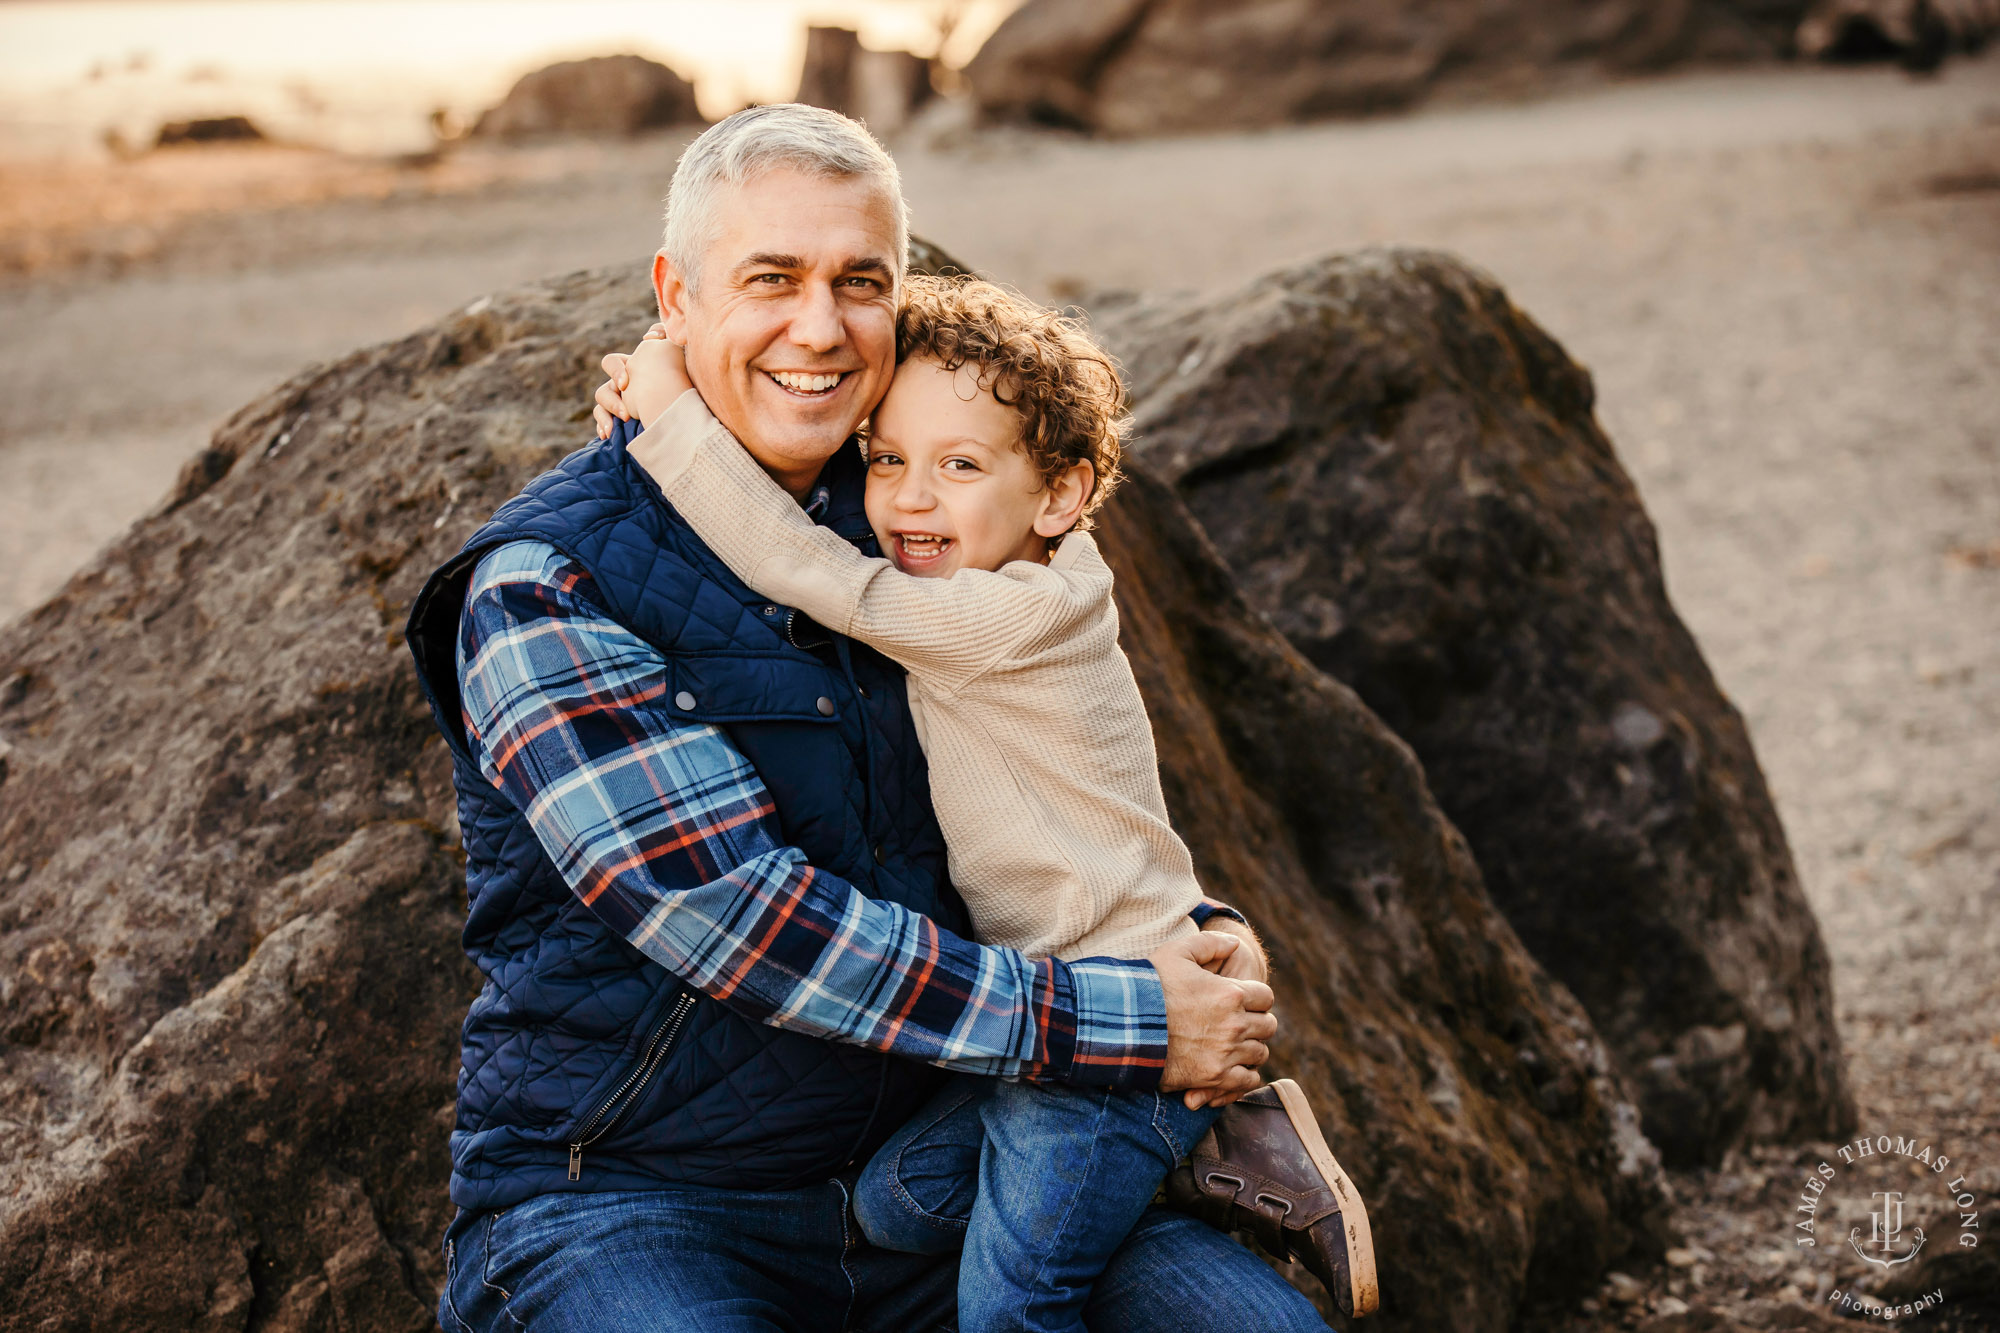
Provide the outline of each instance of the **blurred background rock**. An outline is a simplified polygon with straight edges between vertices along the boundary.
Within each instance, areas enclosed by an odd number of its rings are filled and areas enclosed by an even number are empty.
[[[2000,62],[1981,49],[1995,0],[1507,4],[1167,0],[535,5],[490,8],[357,3],[74,3],[0,5],[0,312],[0,619],[29,613],[158,500],[231,412],[311,363],[413,332],[502,288],[649,255],[674,158],[699,124],[747,102],[803,95],[868,119],[902,162],[917,226],[971,264],[1045,299],[1080,302],[1114,331],[1207,309],[1268,272],[1378,242],[1439,247],[1476,263],[1595,377],[1595,415],[1657,530],[1665,583],[1727,705],[1740,709],[1827,948],[1857,1125],[1949,1138],[1962,1158],[1999,1171],[2000,982],[1989,963],[2000,943],[2000,305]],[[1495,898],[1541,889],[1532,848],[1482,844],[1481,817],[1522,794],[1452,785],[1453,746],[1533,758],[1533,715],[1505,702],[1495,731],[1437,735],[1395,709],[1396,654],[1328,611],[1374,605],[1364,628],[1423,639],[1376,590],[1414,587],[1395,547],[1351,548],[1339,527],[1289,549],[1233,514],[1242,488],[1270,484],[1254,430],[1216,441],[1249,459],[1173,477],[1250,596],[1316,664],[1351,682],[1417,749],[1439,803],[1467,829]],[[1685,1328],[1769,1322],[1815,1288],[1781,1233],[1802,1143],[1700,1149],[1732,1134],[1697,1125],[1671,1176],[1682,1246],[1561,1319]],[[1657,1043],[1662,1105],[1696,1068],[1709,1105],[1770,1127],[1788,1065],[1758,1049],[1771,1007],[1742,1026],[1686,1014],[1598,1026],[1634,1053]],[[1733,784],[1707,739],[1716,720],[1645,709],[1573,740],[1602,759],[1540,817],[1601,809],[1639,859],[1665,846],[1624,794],[1660,756]],[[1148,334],[1132,364],[1153,385],[1269,372],[1295,403],[1361,402],[1363,385],[1206,324],[1216,363]],[[11,984],[79,996],[124,974],[49,955]],[[0,767],[35,740],[0,682]],[[1409,498],[1361,488],[1350,521],[1376,521]],[[27,881],[31,862],[0,843],[0,885]],[[1381,407],[1386,440],[1413,420],[1392,392]],[[570,72],[609,57],[630,85]],[[1484,686],[1436,697],[1476,713]],[[1757,979],[1738,958],[1723,990]]]
[[[553,135],[633,135],[652,129],[705,123],[698,108],[693,85],[669,67],[636,55],[626,54],[555,63],[524,75],[498,104],[480,115],[470,131],[475,136],[514,140]]]
[[[1688,65],[1752,65],[1790,57],[1895,60],[1929,70],[1954,51],[1978,49],[2000,20],[1995,0],[1386,0],[1301,3],[1296,0],[1027,0],[983,46],[967,72],[980,108],[988,118],[1073,126],[1110,134],[1139,135],[1272,125],[1398,109],[1439,95],[1457,100],[1538,94],[1582,82]]]

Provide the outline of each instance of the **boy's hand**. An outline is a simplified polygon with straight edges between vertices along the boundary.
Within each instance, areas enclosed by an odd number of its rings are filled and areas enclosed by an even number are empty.
[[[608,380],[595,391],[593,415],[599,439],[610,437],[615,420],[626,420],[636,415],[643,422],[652,420],[691,386],[682,349],[668,341],[665,326],[655,322],[631,354],[609,353],[600,361]]]

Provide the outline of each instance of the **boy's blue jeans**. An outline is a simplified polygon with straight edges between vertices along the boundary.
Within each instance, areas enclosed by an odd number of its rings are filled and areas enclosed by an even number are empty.
[[[1163,1178],[1214,1122],[1214,1109],[1188,1110],[1179,1094],[1119,1093],[959,1075],[874,1156],[855,1185],[854,1212],[866,1237],[880,1248],[914,1254],[944,1254],[962,1246],[957,1314],[962,1333],[1070,1333],[1081,1329],[1093,1287],[1144,1212]]]

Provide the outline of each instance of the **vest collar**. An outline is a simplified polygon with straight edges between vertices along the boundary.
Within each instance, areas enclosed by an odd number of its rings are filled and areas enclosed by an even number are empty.
[[[881,555],[865,512],[866,455],[859,436],[851,436],[825,464],[802,506],[808,517],[854,544],[869,556]],[[667,503],[651,473],[630,456],[629,445],[643,433],[643,423],[634,421],[615,431],[606,445],[615,452],[617,464],[639,494],[660,505]]]

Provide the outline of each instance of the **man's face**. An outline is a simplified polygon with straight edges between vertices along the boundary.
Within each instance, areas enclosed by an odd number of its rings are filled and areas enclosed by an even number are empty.
[[[894,206],[877,182],[775,169],[723,191],[717,201],[718,232],[703,257],[697,290],[691,292],[663,255],[655,263],[655,280],[669,337],[685,345],[688,373],[709,409],[786,489],[803,496],[821,469],[881,399],[893,374],[898,274]]]

